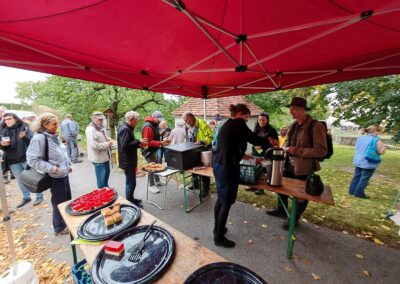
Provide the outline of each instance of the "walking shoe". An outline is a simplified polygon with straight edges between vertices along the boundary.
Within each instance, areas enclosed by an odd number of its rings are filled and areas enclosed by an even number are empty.
[[[370,197],[369,196],[364,194],[365,195],[358,196],[360,195],[354,195],[354,197],[359,198],[365,199],[369,199]]]
[[[133,204],[140,208],[143,208],[142,200],[138,199],[134,199]]]
[[[5,184],[9,184],[10,183],[10,179],[8,175],[7,177],[2,177],[4,178],[3,183]]]
[[[154,185],[159,186],[164,186],[167,184],[165,182],[159,181],[154,183],[156,184]]]
[[[16,208],[19,208],[25,205],[31,201],[31,198],[27,198],[25,199],[26,198],[22,199],[21,203],[16,206]]]
[[[76,161],[71,162],[75,164],[78,163],[82,163],[84,161],[80,160],[76,160]]]
[[[69,231],[67,227],[65,228],[61,231],[59,232],[55,232],[54,235],[57,236],[61,235],[65,235],[69,234]]]
[[[41,197],[37,197],[33,203],[33,206],[36,206],[40,204],[43,200],[43,198]]]
[[[149,191],[155,194],[160,192],[160,190],[154,185],[149,187]]]
[[[209,190],[203,190],[201,196],[201,197],[205,197],[209,195]]]
[[[223,236],[222,238],[218,238],[214,237],[214,244],[217,246],[222,246],[227,248],[231,248],[235,246],[235,242],[232,241]]]
[[[289,224],[290,226],[289,221],[289,219],[286,219],[283,223],[281,227],[283,229],[287,231],[289,230]],[[298,223],[298,219],[296,219],[295,223],[295,227],[297,227],[299,222]]]
[[[279,208],[276,208],[272,210],[267,210],[266,213],[268,215],[276,217],[287,217],[286,213],[283,209]]]

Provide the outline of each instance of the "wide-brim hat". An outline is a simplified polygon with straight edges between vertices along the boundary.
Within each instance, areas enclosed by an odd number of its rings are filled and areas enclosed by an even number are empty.
[[[308,106],[307,108],[307,103],[306,99],[299,97],[294,97],[289,105],[286,106],[288,107],[295,106],[304,108],[307,111],[311,110]]]

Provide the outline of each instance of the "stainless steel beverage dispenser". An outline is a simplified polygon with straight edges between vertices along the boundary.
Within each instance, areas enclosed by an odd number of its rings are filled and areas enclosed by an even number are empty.
[[[266,154],[271,151],[272,151],[272,155],[268,159],[272,162],[268,164],[267,172],[267,183],[272,186],[281,186],[282,184],[283,169],[284,163],[284,150],[281,148],[272,148],[267,150]]]

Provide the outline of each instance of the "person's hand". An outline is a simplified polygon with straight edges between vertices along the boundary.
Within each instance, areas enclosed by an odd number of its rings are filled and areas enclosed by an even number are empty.
[[[108,142],[108,147],[111,147],[112,146],[114,142],[111,140],[109,141]]]
[[[171,140],[169,139],[165,139],[162,143],[163,145],[167,145],[170,144]]]
[[[72,172],[72,168],[70,167],[69,166],[68,173],[71,173]]]
[[[292,155],[294,155],[297,150],[297,147],[292,147],[292,146],[288,148],[287,152]]]
[[[26,136],[26,132],[24,131],[23,131],[19,133],[19,138],[21,138],[21,139],[25,137]]]
[[[57,175],[61,173],[61,169],[59,167],[55,167],[55,169],[54,173]]]
[[[258,150],[262,149],[262,147],[260,146],[255,146],[255,149]]]
[[[8,141],[1,141],[0,144],[2,146],[9,146],[10,144],[10,142]]]

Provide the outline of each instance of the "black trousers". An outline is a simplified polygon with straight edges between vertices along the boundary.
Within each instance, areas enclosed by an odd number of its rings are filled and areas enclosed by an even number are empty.
[[[308,200],[298,200],[296,211],[296,220],[299,220],[301,216],[306,209],[308,205]],[[288,208],[288,195],[278,194],[286,208]],[[301,180],[305,180],[307,179],[307,175],[303,175],[299,176],[296,176],[293,178]],[[280,202],[278,200],[278,208],[283,210],[283,208]]]
[[[58,208],[59,204],[71,199],[71,192],[68,176],[61,178],[52,178],[52,186],[50,190],[51,192],[51,201],[53,209],[52,223],[55,233],[58,233],[66,228],[66,224],[63,219]]]

